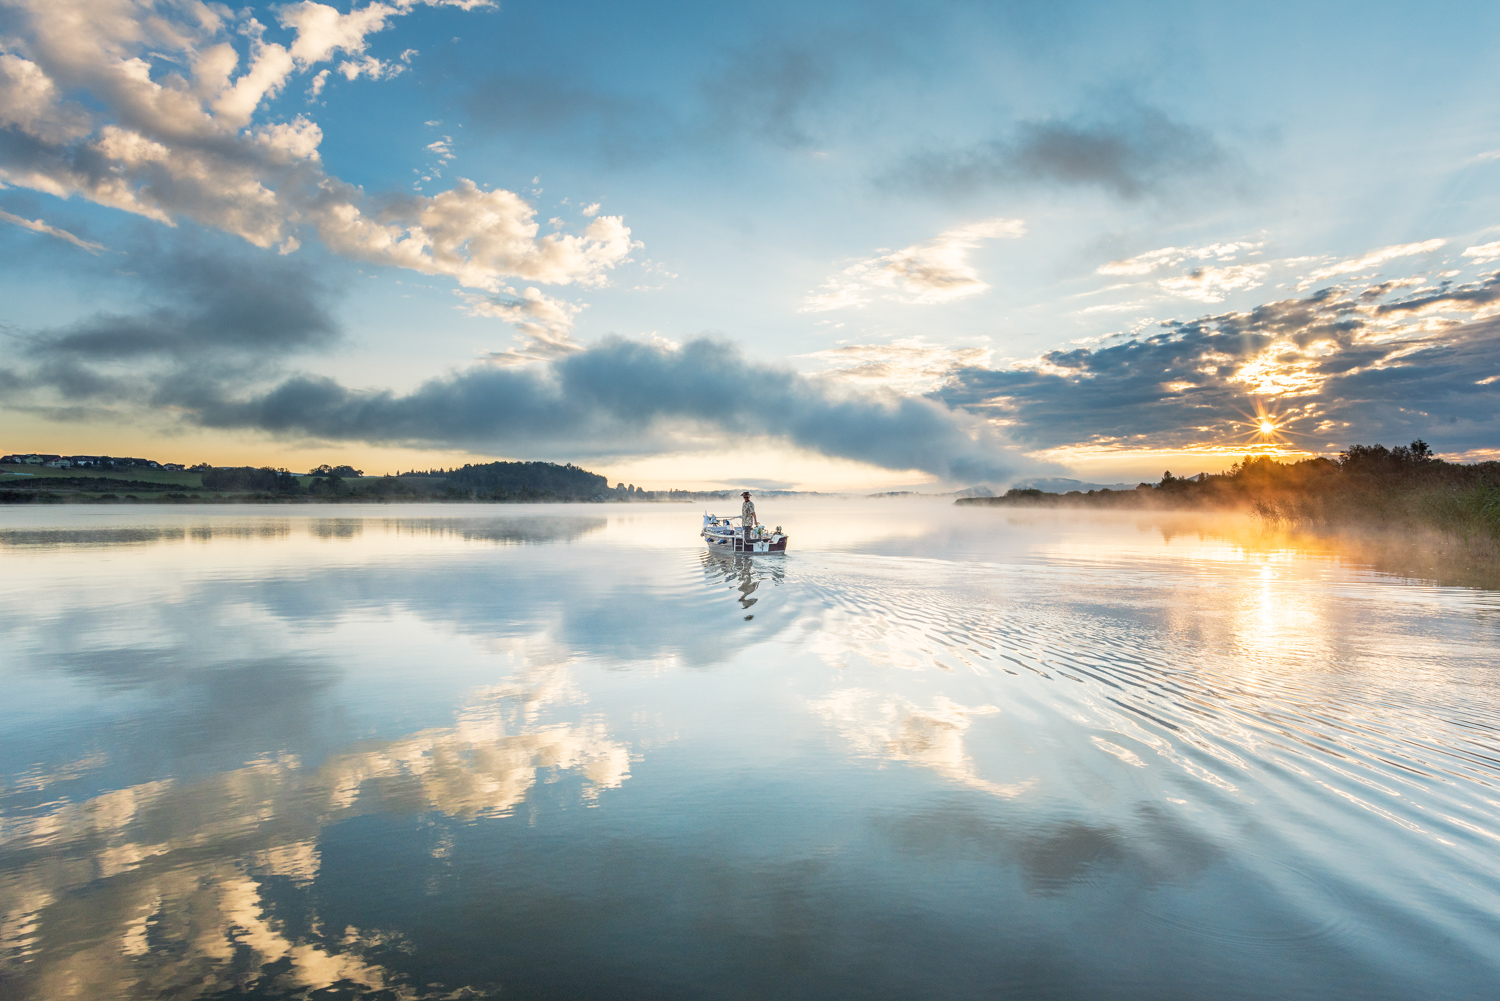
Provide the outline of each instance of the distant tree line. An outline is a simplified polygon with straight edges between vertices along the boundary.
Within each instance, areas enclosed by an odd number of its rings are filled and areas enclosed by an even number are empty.
[[[303,492],[300,483],[295,475],[283,469],[260,468],[248,467],[213,468],[201,472],[203,490],[217,492],[247,492],[288,495]]]
[[[540,461],[498,462],[366,478],[362,471],[347,465],[321,465],[302,475],[271,467],[215,467],[203,462],[186,471],[198,474],[199,486],[177,479],[155,482],[87,476],[74,469],[65,475],[0,479],[0,503],[137,500],[145,499],[187,503],[223,498],[271,502],[301,499],[336,501],[427,500],[519,502],[532,501],[687,501],[730,498],[730,491],[651,491],[623,482],[612,489],[605,477],[574,465]]]
[[[1334,459],[1317,457],[1295,462],[1248,456],[1223,473],[1176,478],[1169,470],[1158,483],[1142,483],[1133,490],[1097,490],[1048,493],[1035,489],[1011,489],[1002,497],[959,499],[958,505],[1187,509],[1192,508],[1249,508],[1268,520],[1297,524],[1330,524],[1342,522],[1418,523],[1466,531],[1476,531],[1500,537],[1500,462],[1461,464],[1438,459],[1424,440],[1418,439],[1405,446],[1353,445]]]
[[[476,499],[523,500],[550,498],[577,500],[602,500],[609,489],[607,478],[570,464],[562,465],[538,461],[528,462],[496,462],[474,465],[467,464],[446,474],[444,491],[452,495],[468,494]]]

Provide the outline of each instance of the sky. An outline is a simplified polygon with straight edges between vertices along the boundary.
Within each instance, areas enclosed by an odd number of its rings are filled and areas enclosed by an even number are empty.
[[[374,474],[498,459],[566,460],[646,488],[943,489],[1067,478],[1106,484],[1221,470],[1247,454],[1332,455],[1354,443],[1425,441],[1450,460],[1500,459],[1500,7],[1477,3],[596,3],[435,0],[227,5],[186,0],[0,0],[0,449],[308,468],[347,462]]]

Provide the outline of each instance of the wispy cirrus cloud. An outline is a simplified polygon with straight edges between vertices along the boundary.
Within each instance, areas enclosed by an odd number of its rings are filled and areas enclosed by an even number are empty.
[[[1020,219],[995,218],[947,230],[932,240],[858,261],[832,277],[807,297],[801,312],[820,312],[867,305],[873,296],[911,304],[940,304],[981,293],[989,289],[969,260],[969,254],[988,239],[1017,239],[1025,234],[1025,223]]]
[[[1149,276],[1159,271],[1191,265],[1186,271],[1153,279],[1159,289],[1172,295],[1207,303],[1222,302],[1231,292],[1259,287],[1270,268],[1267,263],[1228,264],[1241,255],[1255,255],[1264,246],[1263,242],[1235,241],[1190,248],[1171,246],[1108,262],[1097,269],[1098,274],[1117,276]],[[1119,311],[1122,306],[1103,305],[1088,308],[1085,312]]]
[[[70,232],[48,224],[42,219],[29,220],[0,209],[0,221],[7,222],[34,232],[50,236],[72,244],[92,254],[96,254],[105,249],[101,244],[83,239]]]
[[[1230,294],[1260,288],[1272,272],[1287,273],[1291,269],[1330,259],[1326,257],[1306,257],[1238,262],[1239,257],[1259,257],[1265,242],[1233,241],[1188,248],[1171,246],[1144,252],[1131,257],[1109,261],[1097,269],[1097,274],[1148,278],[1160,292],[1209,304],[1223,302]],[[1319,282],[1358,274],[1393,260],[1432,253],[1447,245],[1443,238],[1384,247],[1357,256],[1322,265],[1296,279],[1296,288],[1302,292]],[[1491,259],[1487,254],[1497,244],[1469,248],[1463,255],[1475,258],[1478,264]],[[1115,310],[1121,307],[1107,305],[1090,307],[1091,311]],[[1177,269],[1174,274],[1159,274]],[[1500,258],[1499,249],[1493,257]]]
[[[494,317],[512,324],[519,330],[524,339],[521,345],[487,355],[485,359],[495,364],[510,365],[555,359],[583,349],[582,345],[572,338],[571,331],[578,313],[585,307],[548,296],[535,287],[528,287],[521,291],[508,287],[499,294],[488,295],[462,293],[469,315]]]
[[[1346,275],[1352,275],[1396,259],[1430,253],[1444,247],[1447,241],[1443,239],[1432,239],[1421,242],[1389,246],[1319,268],[1299,280],[1297,289],[1304,290],[1321,281]]]
[[[987,366],[993,349],[977,346],[952,347],[932,344],[918,337],[900,339],[882,345],[844,345],[802,356],[822,362],[829,367],[818,375],[851,384],[883,388],[906,394],[924,394],[938,388],[955,369]]]
[[[1164,268],[1175,267],[1190,261],[1231,261],[1241,254],[1258,251],[1264,246],[1264,242],[1235,241],[1208,245],[1195,248],[1182,248],[1171,246],[1148,251],[1129,258],[1113,260],[1099,267],[1096,272],[1107,275],[1144,276]]]
[[[1193,268],[1182,274],[1160,279],[1157,284],[1166,291],[1181,297],[1207,303],[1220,303],[1232,292],[1257,288],[1263,284],[1262,280],[1270,269],[1268,264],[1249,264],[1223,267],[1201,266]]]
[[[1475,264],[1483,264],[1500,258],[1500,240],[1488,243],[1469,247],[1461,252],[1461,256],[1473,259]]]

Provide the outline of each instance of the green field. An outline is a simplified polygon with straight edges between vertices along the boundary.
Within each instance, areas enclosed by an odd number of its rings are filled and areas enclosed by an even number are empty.
[[[29,474],[38,479],[65,479],[84,477],[155,483],[195,489],[201,489],[202,475],[196,472],[140,468],[123,471],[101,471],[88,468],[76,468],[60,469],[34,465],[6,465],[0,466],[0,481],[28,478],[16,474]]]
[[[439,499],[445,483],[444,477],[344,477],[331,492],[329,480],[303,474],[295,474],[296,491],[281,495],[242,489],[207,490],[203,485],[204,473],[143,467],[105,471],[87,467],[62,469],[36,465],[0,464],[0,502],[81,502],[144,501],[173,503],[194,502],[315,502],[361,500],[410,500]]]

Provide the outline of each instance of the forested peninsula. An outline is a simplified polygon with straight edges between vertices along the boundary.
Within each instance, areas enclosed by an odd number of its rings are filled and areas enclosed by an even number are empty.
[[[444,501],[465,502],[579,502],[689,500],[730,497],[729,492],[647,491],[625,483],[611,487],[604,476],[573,465],[544,462],[495,462],[382,476],[367,476],[347,466],[322,466],[305,474],[267,467],[213,467],[206,464],[190,468],[141,460],[89,456],[87,464],[58,465],[66,459],[55,455],[46,461],[26,462],[28,456],[5,456],[0,465],[0,503],[268,503]]]
[[[1267,521],[1308,528],[1348,525],[1418,526],[1462,534],[1500,539],[1500,462],[1454,463],[1438,459],[1420,438],[1406,446],[1354,445],[1334,459],[1319,457],[1287,463],[1267,457],[1246,457],[1224,473],[1175,478],[1169,471],[1157,483],[1143,483],[1131,490],[1104,489],[1051,494],[1037,489],[1011,489],[1002,496],[961,498],[955,503],[966,506],[1033,507],[1158,510],[1249,510]]]

